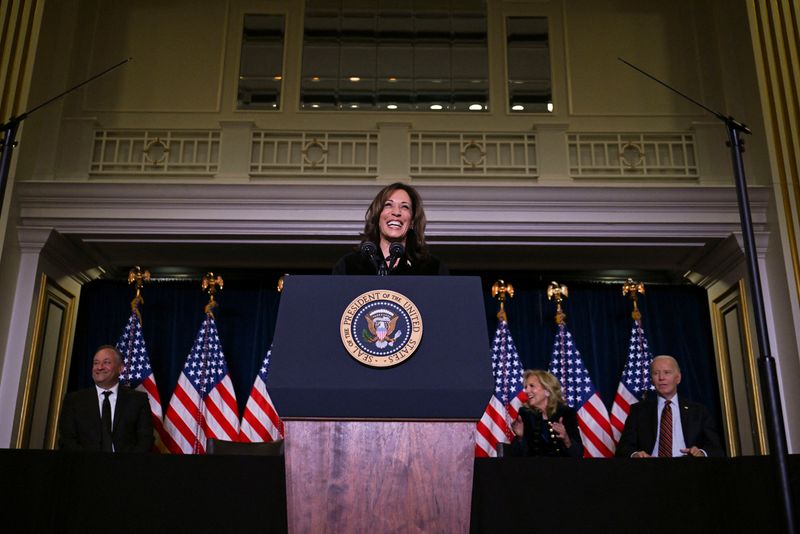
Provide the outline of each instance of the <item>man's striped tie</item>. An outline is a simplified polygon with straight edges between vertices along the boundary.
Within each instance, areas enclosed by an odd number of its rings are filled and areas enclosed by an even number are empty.
[[[672,457],[672,421],[671,402],[666,400],[661,416],[659,434],[658,457]]]

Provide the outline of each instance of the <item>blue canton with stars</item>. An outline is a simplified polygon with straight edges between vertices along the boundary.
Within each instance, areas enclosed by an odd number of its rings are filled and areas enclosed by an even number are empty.
[[[224,379],[228,371],[214,319],[210,316],[206,316],[190,353],[187,358],[183,372],[203,399],[211,391]]]
[[[120,376],[120,382],[125,385],[135,388],[144,382],[152,373],[149,356],[146,347],[142,332],[141,324],[135,312],[133,311],[124,330],[115,347],[122,353],[124,360],[124,369]]]
[[[266,384],[269,368],[272,348],[271,347],[267,352],[265,357],[259,370],[258,375]]]
[[[650,367],[653,357],[648,347],[648,342],[642,327],[640,321],[634,321],[629,342],[629,351],[627,360],[622,375],[622,380],[629,391],[641,401],[644,392],[651,391],[655,389],[650,379]]]
[[[506,406],[523,388],[522,378],[523,372],[518,353],[512,338],[506,321],[501,320],[498,325],[491,349],[492,369],[495,381],[495,397]]]
[[[582,360],[580,353],[574,343],[571,334],[564,324],[560,324],[555,337],[553,352],[549,370],[561,383],[566,401],[571,408],[577,410],[596,392],[595,388]]]

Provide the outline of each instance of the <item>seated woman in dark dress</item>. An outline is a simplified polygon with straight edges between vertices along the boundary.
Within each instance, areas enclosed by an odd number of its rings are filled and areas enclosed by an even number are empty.
[[[365,215],[365,225],[359,249],[346,255],[338,261],[333,270],[333,274],[364,275],[376,275],[380,268],[393,275],[445,275],[449,273],[443,263],[429,253],[425,238],[426,219],[421,197],[415,189],[409,185],[397,182],[384,187],[374,198]],[[403,246],[403,253],[390,262],[392,255],[389,248],[396,242]],[[376,246],[371,258],[369,253],[363,252],[364,243],[372,243]]]
[[[515,436],[510,447],[510,456],[557,456],[579,458],[583,456],[583,447],[579,431],[576,412],[567,405],[563,397],[560,383],[552,373],[541,370],[526,370],[523,375],[524,388],[528,396],[527,404],[522,407],[517,418],[511,426]]]

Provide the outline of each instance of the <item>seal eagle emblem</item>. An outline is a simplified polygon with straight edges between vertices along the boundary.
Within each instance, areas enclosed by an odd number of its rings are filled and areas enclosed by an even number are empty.
[[[422,335],[422,319],[419,311],[414,303],[404,295],[391,290],[372,290],[358,296],[348,305],[342,316],[340,327],[342,341],[349,354],[361,363],[374,367],[388,367],[396,365],[409,358],[418,348]]]

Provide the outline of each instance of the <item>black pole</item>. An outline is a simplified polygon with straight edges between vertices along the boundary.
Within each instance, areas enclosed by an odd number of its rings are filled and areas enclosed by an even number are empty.
[[[0,183],[0,216],[2,213],[3,202],[10,169],[13,151],[16,145],[16,136],[20,124],[30,115],[41,108],[59,99],[98,78],[112,71],[133,59],[129,57],[58,94],[27,111],[15,117],[10,118],[6,123],[0,125],[0,129],[3,133],[3,138],[0,144]]]
[[[750,294],[755,314],[757,339],[759,351],[759,371],[770,444],[770,454],[774,459],[781,496],[781,501],[787,534],[796,534],[795,516],[788,470],[788,459],[787,446],[775,361],[771,355],[763,296],[745,175],[742,157],[743,145],[739,136],[741,132],[752,133],[745,125],[702,104],[634,65],[618,57],[622,62],[712,114],[725,123],[728,134],[732,160],[749,280]]]
[[[785,515],[784,520],[788,533],[795,533],[796,529],[788,468],[788,456],[782,408],[779,397],[779,389],[775,361],[771,354],[762,289],[748,195],[742,157],[743,145],[740,136],[740,127],[733,119],[725,121],[728,133],[741,221],[743,238],[755,318],[757,339],[760,355],[758,362],[766,412],[768,432],[770,439],[770,448],[777,471]]]
[[[18,121],[11,121],[4,128],[4,134],[0,147],[0,214],[2,214],[6,185],[6,180],[9,174],[13,149],[16,143],[15,138],[19,123]]]

